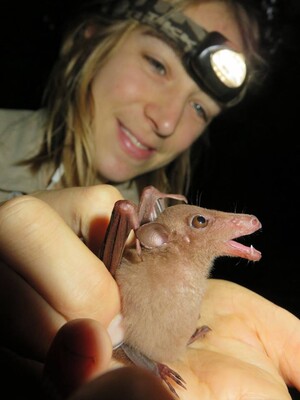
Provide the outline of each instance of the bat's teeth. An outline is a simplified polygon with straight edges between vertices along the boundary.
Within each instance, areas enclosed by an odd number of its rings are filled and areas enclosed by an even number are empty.
[[[250,253],[253,254],[254,252],[254,248],[252,244],[250,247]]]

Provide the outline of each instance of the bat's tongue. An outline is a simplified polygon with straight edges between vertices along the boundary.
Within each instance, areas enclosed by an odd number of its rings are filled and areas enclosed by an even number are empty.
[[[255,249],[252,245],[249,247],[242,244],[233,240],[231,240],[227,242],[228,245],[229,255],[240,257],[253,261],[257,261],[260,260],[261,256],[261,252]]]

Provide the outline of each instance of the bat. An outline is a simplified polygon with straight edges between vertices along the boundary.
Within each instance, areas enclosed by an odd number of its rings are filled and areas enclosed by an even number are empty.
[[[202,300],[209,275],[215,259],[221,256],[241,257],[253,261],[258,261],[262,254],[252,246],[248,247],[236,241],[239,237],[252,234],[261,228],[261,222],[253,215],[233,213],[211,210],[189,204],[183,195],[162,193],[152,186],[147,186],[143,192],[138,206],[127,200],[120,200],[115,204],[101,251],[99,256],[116,280],[120,289],[123,321],[125,336],[122,348],[132,362],[150,369],[166,383],[173,394],[177,395],[173,382],[185,388],[185,383],[182,377],[163,363],[173,361],[186,351],[188,345],[207,334],[211,329],[205,325],[197,328]],[[135,244],[127,247],[126,242],[132,229],[135,236]],[[164,202],[168,199],[173,199],[183,203],[165,207]]]

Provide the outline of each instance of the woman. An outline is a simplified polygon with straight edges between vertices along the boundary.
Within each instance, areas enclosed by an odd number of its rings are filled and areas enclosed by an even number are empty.
[[[1,159],[0,200],[5,200],[17,192],[26,193],[56,187],[85,186],[100,183],[121,184],[120,189],[130,187],[131,196],[136,198],[135,181],[139,189],[151,183],[162,191],[183,192],[188,189],[190,169],[189,160],[189,149],[211,121],[221,110],[241,100],[246,89],[251,86],[263,64],[259,52],[259,33],[256,21],[237,1],[219,2],[176,1],[176,8],[189,7],[186,15],[191,16],[201,7],[201,13],[197,12],[196,29],[193,20],[180,22],[176,15],[168,20],[171,26],[167,31],[164,25],[165,3],[142,1],[136,10],[122,10],[122,2],[112,3],[111,9],[105,10],[105,2],[93,2],[91,6],[84,9],[66,33],[59,58],[48,86],[46,108],[37,112],[2,110],[1,115],[1,142],[6,151]],[[228,40],[228,46],[242,53],[246,61],[247,75],[240,87],[230,87],[216,81],[216,74],[205,60],[200,63],[191,57],[199,47],[206,48],[219,43],[224,38],[207,35],[203,29],[220,31]],[[120,3],[121,12],[115,5]],[[223,67],[234,69],[231,65]]]
[[[64,397],[90,398],[105,391],[102,381],[96,380],[74,392],[76,388],[110,367],[111,344],[105,328],[114,342],[117,333],[111,322],[121,309],[118,288],[102,263],[90,250],[97,251],[114,202],[121,197],[136,199],[141,188],[151,183],[163,191],[184,192],[188,186],[189,168],[188,151],[214,117],[223,109],[239,101],[249,86],[261,61],[257,50],[258,32],[252,18],[237,2],[212,0],[174,2],[181,14],[168,14],[170,2],[118,2],[110,9],[110,2],[93,3],[69,30],[62,47],[61,54],[49,85],[47,108],[37,112],[2,112],[1,146],[7,150],[1,158],[0,199],[5,202],[0,209],[0,242],[2,258],[1,278],[2,332],[3,344],[18,354],[13,366],[24,361],[19,356],[31,359],[30,371],[35,371],[38,379],[46,361],[45,373]],[[203,347],[187,353],[187,361],[175,366],[189,382],[189,390],[180,392],[181,398],[197,398],[204,393],[203,385],[206,381],[212,393],[217,388],[230,398],[236,398],[246,390],[274,398],[289,398],[284,381],[299,386],[295,361],[291,356],[299,347],[297,334],[289,341],[282,368],[277,368],[279,357],[278,334],[287,341],[298,326],[298,320],[282,310],[271,326],[265,326],[265,314],[273,311],[274,306],[239,287],[222,282],[212,282],[201,312],[203,320],[209,320],[217,334]],[[223,36],[229,39],[225,43],[243,73],[240,79],[224,86],[214,69],[199,59],[198,43],[206,49],[224,40]],[[204,380],[201,357],[214,366]],[[249,327],[245,314],[249,314],[249,302],[253,305],[254,325]],[[234,372],[234,378],[220,384],[224,370]],[[119,387],[108,385],[110,394]],[[214,298],[225,309],[216,308]],[[205,32],[218,31],[217,35],[210,36]],[[240,319],[242,324],[234,324],[235,318]],[[239,299],[238,305],[233,301],[237,295]],[[239,56],[244,53],[246,64]]]

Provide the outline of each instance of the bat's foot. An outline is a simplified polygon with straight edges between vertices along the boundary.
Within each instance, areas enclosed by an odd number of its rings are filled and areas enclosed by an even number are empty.
[[[173,385],[176,384],[185,389],[186,389],[186,383],[180,375],[175,371],[170,368],[166,365],[152,360],[140,352],[136,349],[130,346],[125,343],[123,343],[121,347],[124,352],[127,356],[135,365],[144,367],[153,372],[157,376],[162,379],[162,380],[168,387],[172,394],[179,398],[179,397],[174,388]]]
[[[188,345],[192,344],[192,343],[198,339],[203,338],[205,337],[207,333],[211,331],[211,330],[212,329],[205,325],[204,325],[200,327],[196,329],[196,330],[189,340],[187,344]]]
[[[158,374],[168,387],[171,392],[177,397],[179,398],[179,397],[170,380],[174,381],[175,383],[185,389],[186,389],[186,383],[180,375],[175,371],[170,368],[166,365],[165,364],[157,363]]]

